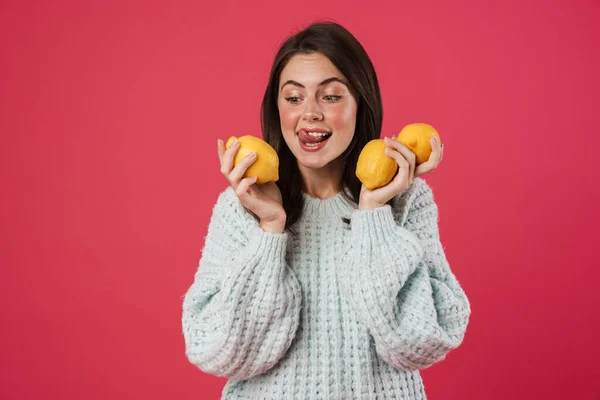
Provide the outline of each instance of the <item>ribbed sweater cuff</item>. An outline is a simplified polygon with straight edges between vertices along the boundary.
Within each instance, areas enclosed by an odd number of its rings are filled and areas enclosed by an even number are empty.
[[[288,234],[286,233],[267,232],[258,226],[253,228],[250,234],[247,250],[254,255],[259,257],[265,261],[280,262],[284,262],[288,238]]]

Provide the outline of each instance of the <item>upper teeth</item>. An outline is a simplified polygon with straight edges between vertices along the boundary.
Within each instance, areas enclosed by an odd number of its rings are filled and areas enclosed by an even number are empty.
[[[310,136],[319,137],[321,137],[329,135],[330,133],[311,132],[307,132]]]

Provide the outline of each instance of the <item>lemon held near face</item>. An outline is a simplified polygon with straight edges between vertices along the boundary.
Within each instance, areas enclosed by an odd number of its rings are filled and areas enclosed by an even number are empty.
[[[358,161],[356,171],[356,175],[369,191],[387,185],[394,177],[398,169],[398,165],[395,160],[385,154],[386,145],[382,139],[374,139],[368,143],[361,152]],[[430,140],[432,136],[436,136],[441,145],[440,135],[431,125],[423,123],[414,123],[405,126],[399,134],[396,140],[402,143],[410,149],[416,156],[416,165],[420,165],[428,160],[432,152]]]
[[[261,184],[273,181],[275,182],[279,180],[279,159],[277,153],[270,145],[260,138],[251,135],[248,135],[237,138],[240,145],[234,159],[234,167],[249,154],[254,151],[257,156],[254,162],[246,171],[243,178],[257,176],[256,183]],[[231,136],[224,147],[229,148],[236,139],[236,136]]]

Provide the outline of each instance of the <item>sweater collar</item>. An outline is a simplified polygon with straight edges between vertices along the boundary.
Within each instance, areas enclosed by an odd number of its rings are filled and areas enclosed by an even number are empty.
[[[348,217],[356,207],[352,201],[345,199],[342,190],[332,197],[323,199],[313,197],[302,191],[304,202],[303,214],[308,215],[328,217]]]

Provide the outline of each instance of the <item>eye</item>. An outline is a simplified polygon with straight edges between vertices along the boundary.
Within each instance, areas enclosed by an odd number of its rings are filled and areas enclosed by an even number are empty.
[[[300,100],[300,98],[296,96],[292,96],[290,97],[286,97],[285,100],[292,104],[297,104]]]
[[[340,99],[342,96],[331,95],[327,95],[323,97],[324,100],[328,102],[334,102]]]

